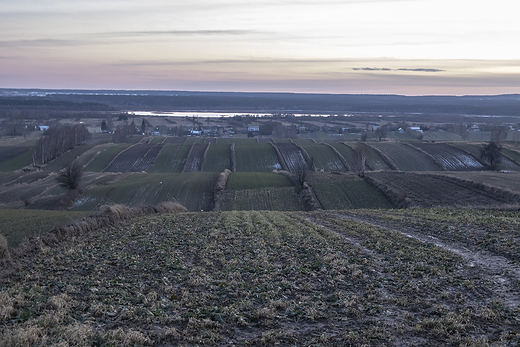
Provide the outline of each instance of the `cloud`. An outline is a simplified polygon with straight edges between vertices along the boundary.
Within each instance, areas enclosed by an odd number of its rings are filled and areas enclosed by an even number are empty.
[[[77,41],[73,40],[48,39],[35,39],[33,40],[8,40],[0,41],[0,47],[13,47],[34,46],[71,46],[79,44]]]
[[[445,71],[445,70],[429,68],[400,68],[396,70],[399,71],[407,71],[424,72],[441,72]]]
[[[148,36],[193,36],[197,35],[206,36],[215,36],[219,35],[232,36],[258,34],[261,32],[250,30],[170,30],[168,31],[140,31],[118,32],[110,32],[102,34],[103,36],[117,37]]]
[[[377,68],[366,67],[362,68],[352,68],[352,70],[359,71],[390,71],[393,69],[387,68]]]
[[[352,70],[359,71],[402,71],[423,72],[444,72],[445,70],[430,68],[400,68],[396,69],[386,68],[379,68],[365,67],[363,68],[352,68]]]

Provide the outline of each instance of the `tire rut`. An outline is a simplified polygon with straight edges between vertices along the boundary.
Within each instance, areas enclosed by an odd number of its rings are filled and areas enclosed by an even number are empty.
[[[502,296],[506,305],[517,307],[520,305],[520,292],[519,288],[520,278],[520,267],[503,256],[495,255],[485,252],[470,250],[462,244],[455,242],[449,244],[434,236],[415,231],[410,228],[405,231],[393,228],[382,222],[374,218],[360,216],[352,213],[344,212],[340,213],[327,213],[333,216],[343,218],[399,233],[405,236],[419,241],[425,243],[431,243],[438,247],[461,256],[468,267],[473,268],[477,267],[481,270],[485,278],[496,285],[496,292]]]

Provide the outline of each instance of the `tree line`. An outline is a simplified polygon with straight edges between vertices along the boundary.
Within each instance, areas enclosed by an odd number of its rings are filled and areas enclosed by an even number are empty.
[[[45,134],[38,142],[33,153],[33,162],[36,164],[44,164],[54,159],[69,150],[74,148],[79,145],[83,144],[92,136],[85,125],[76,125],[72,126],[68,125],[57,125],[59,126],[52,127],[47,130]]]

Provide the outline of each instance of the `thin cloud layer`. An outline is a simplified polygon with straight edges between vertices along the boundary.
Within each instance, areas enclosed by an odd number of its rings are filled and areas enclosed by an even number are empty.
[[[445,70],[432,68],[399,68],[395,69],[387,68],[378,68],[368,67],[364,67],[362,68],[352,68],[352,70],[357,71],[401,71],[422,72],[443,72],[447,70]]]
[[[520,1],[510,0],[476,2],[469,0],[329,0],[317,2],[312,0],[266,0],[245,2],[237,0],[152,0],[148,1],[126,0],[24,0],[9,1],[0,8],[0,44],[1,50],[0,87],[25,87],[159,89],[196,89],[256,90],[326,92],[355,92],[356,85],[360,92],[406,93],[415,94],[425,90],[443,93],[445,88],[455,86],[464,94],[462,81],[479,81],[479,89],[489,80],[489,94],[520,86],[520,80],[510,79],[520,73],[520,52],[514,43],[520,35],[517,15],[520,11]]]

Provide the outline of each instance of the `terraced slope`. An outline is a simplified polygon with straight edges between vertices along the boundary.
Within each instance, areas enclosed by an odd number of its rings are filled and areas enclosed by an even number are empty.
[[[280,170],[282,167],[279,162],[275,149],[269,143],[261,144],[263,143],[241,144],[237,143],[235,147],[236,165],[237,172],[270,172],[275,169]]]
[[[455,183],[442,179],[442,176],[437,176],[399,172],[375,172],[366,174],[378,180],[388,187],[410,199],[413,207],[450,206],[480,206],[497,207],[505,202],[499,198],[476,189],[469,187],[465,187],[460,184]]]
[[[309,155],[312,159],[314,164],[318,170],[323,170],[327,172],[338,171],[346,171],[348,170],[342,163],[340,159],[336,154],[329,146],[322,144],[307,143],[301,145]]]
[[[186,160],[185,166],[184,167],[183,172],[198,172],[202,171],[203,161],[204,163],[206,150],[208,149],[209,144],[201,143],[195,143],[192,147]]]
[[[370,143],[370,145],[375,147],[391,158],[399,170],[406,171],[437,171],[441,169],[432,159],[423,153],[411,147],[401,143],[377,142],[379,143]]]
[[[476,158],[480,158],[480,152],[483,145],[472,144],[466,143],[453,143],[452,146],[459,148],[469,153]],[[520,166],[510,160],[506,157],[502,157],[500,167],[500,169],[505,170],[520,171]]]
[[[221,172],[226,169],[230,169],[230,145],[228,144],[212,143],[209,148],[206,157],[202,171],[215,172]]]
[[[519,221],[516,212],[420,209],[416,210],[338,212],[290,213],[258,211],[203,213],[183,213],[142,217],[102,230],[95,230],[34,251],[9,277],[0,277],[0,340],[6,345],[88,345],[277,346],[412,346],[457,346],[516,345],[520,340],[519,286]]]
[[[322,174],[312,174],[309,178],[309,183],[312,187],[315,194],[322,208],[326,210],[352,209],[367,208],[393,208],[393,206],[383,194],[377,189],[371,186],[363,180],[354,175]]]
[[[159,144],[137,144],[120,153],[110,164],[104,171],[107,172],[140,172],[145,171],[153,164],[163,145]]]
[[[110,184],[92,189],[82,195],[71,209],[84,211],[89,210],[97,211],[103,204],[124,204],[128,206],[155,205],[161,202],[170,201],[176,199],[190,211],[210,210],[213,209],[213,197],[212,195],[216,174],[200,172],[199,173],[189,172],[191,173],[149,174],[134,174],[120,181]]]
[[[479,163],[474,157],[446,143],[420,143],[418,142],[413,144],[434,157],[445,166],[448,171],[464,171],[481,170],[485,167]]]
[[[308,170],[310,169],[310,165],[305,158],[301,150],[293,143],[289,143],[285,142],[286,143],[277,143],[275,144],[282,156],[290,172],[297,172],[299,165],[304,164]]]

